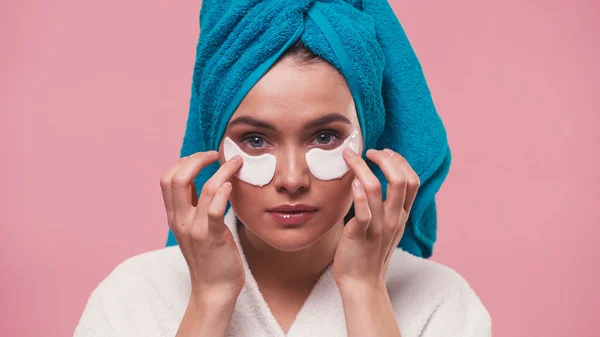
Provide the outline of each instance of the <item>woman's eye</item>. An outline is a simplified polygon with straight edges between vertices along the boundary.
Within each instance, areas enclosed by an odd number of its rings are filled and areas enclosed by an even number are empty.
[[[266,141],[262,138],[258,136],[250,136],[243,140],[243,142],[247,144],[251,147],[255,148],[259,148],[263,146],[265,142]]]
[[[320,133],[315,139],[316,143],[320,145],[329,145],[333,143],[334,141],[338,139],[338,138],[335,134],[327,132],[323,132],[325,133]]]

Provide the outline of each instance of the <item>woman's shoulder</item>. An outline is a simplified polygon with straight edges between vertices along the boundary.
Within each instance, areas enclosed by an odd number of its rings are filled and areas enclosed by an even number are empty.
[[[411,287],[427,288],[429,294],[437,293],[442,294],[454,291],[460,287],[469,286],[466,280],[457,272],[453,269],[438,262],[413,255],[399,248],[398,247],[393,255],[388,268],[387,279],[388,287],[395,288],[400,285],[402,288]]]
[[[125,259],[114,268],[111,274],[126,274],[134,272],[137,273],[142,272],[143,275],[152,274],[152,271],[156,271],[156,266],[161,266],[161,268],[168,268],[174,271],[181,269],[181,267],[186,267],[185,261],[178,245],[166,247],[141,253]]]
[[[147,335],[157,335],[157,332],[172,331],[177,328],[177,324],[186,308],[190,290],[190,281],[187,266],[178,245],[136,255],[129,258],[120,263],[102,280],[92,292],[86,304],[76,330],[75,336],[103,336],[118,331],[122,332],[126,331],[147,333]]]
[[[99,284],[98,288],[106,287],[109,288],[134,288],[139,289],[147,286],[152,287],[154,291],[172,288],[189,288],[189,273],[183,256],[178,246],[172,246],[135,255],[126,259],[115,267],[103,281]],[[168,288],[163,288],[167,285],[171,286]]]
[[[419,336],[433,336],[437,335],[456,336],[491,336],[491,317],[482,302],[465,278],[453,269],[440,263],[413,255],[398,248],[392,257],[388,269],[386,284],[398,321],[406,320],[405,324],[412,326],[419,331]]]

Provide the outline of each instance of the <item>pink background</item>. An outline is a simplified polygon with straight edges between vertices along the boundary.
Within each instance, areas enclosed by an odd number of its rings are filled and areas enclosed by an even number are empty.
[[[177,159],[185,125],[198,27],[199,1],[33,1],[4,0],[0,7],[0,140],[1,168],[0,323],[1,336],[71,336],[91,290],[120,262],[135,254],[164,246],[167,229],[158,178]],[[446,124],[454,157],[450,174],[439,195],[439,239],[433,258],[456,269],[468,280],[492,314],[495,336],[597,336],[600,275],[598,271],[600,210],[599,135],[600,48],[598,42],[600,5],[593,1],[508,0],[510,1],[392,1],[420,58],[438,108]]]

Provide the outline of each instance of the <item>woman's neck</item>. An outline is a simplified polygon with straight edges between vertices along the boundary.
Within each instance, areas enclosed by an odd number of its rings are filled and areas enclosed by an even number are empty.
[[[338,243],[341,238],[343,227],[343,223],[334,226],[320,238],[311,245],[299,251],[285,252],[278,250],[267,244],[250,231],[238,221],[238,232],[241,246],[253,276],[259,284],[276,287],[311,288],[316,282],[325,269],[332,263]]]

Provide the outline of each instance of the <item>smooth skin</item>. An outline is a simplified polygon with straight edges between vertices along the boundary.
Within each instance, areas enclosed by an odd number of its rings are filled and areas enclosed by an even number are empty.
[[[417,175],[402,156],[387,149],[383,151],[369,150],[366,157],[380,166],[386,175],[389,185],[386,201],[382,201],[381,185],[362,158],[351,151],[344,151],[344,158],[356,176],[352,188],[356,216],[346,225],[336,251],[333,267],[335,279],[341,292],[346,316],[348,336],[364,336],[368,333],[377,336],[400,336],[385,286],[385,276],[391,257],[403,234],[406,222],[420,183]],[[231,192],[231,185],[228,181],[243,164],[238,156],[225,163],[205,185],[198,200],[192,178],[204,167],[218,159],[217,152],[205,152],[182,158],[160,179],[170,227],[177,239],[190,271],[192,290],[190,301],[177,336],[225,336],[237,297],[243,287],[245,279],[243,265],[231,233],[224,223],[223,218],[228,198]]]
[[[242,261],[231,233],[224,223],[224,214],[232,185],[227,181],[242,165],[241,156],[236,156],[222,166],[204,185],[199,199],[193,179],[200,170],[218,159],[218,154],[215,150],[181,158],[161,179],[160,183],[170,228],[175,236],[188,266],[191,280],[191,293],[188,306],[176,336],[225,336],[237,297],[243,288],[245,277]]]
[[[307,137],[293,127],[319,117],[319,112],[341,111],[343,106],[351,106],[351,96],[342,76],[330,66],[325,64],[301,68],[283,62],[271,69],[251,91],[233,118],[261,109],[255,115],[270,121],[282,130],[265,136],[273,144],[264,151],[275,151],[278,155],[278,168],[273,181],[261,188],[242,183],[233,175],[243,164],[238,155],[225,163],[222,152],[208,151],[179,159],[161,178],[161,186],[169,225],[175,236],[188,265],[192,288],[188,306],[176,336],[226,336],[237,298],[244,285],[245,279],[243,264],[232,235],[224,223],[224,215],[228,199],[244,225],[240,230],[240,239],[253,274],[271,310],[286,333],[299,307],[324,268],[333,262],[333,274],[341,295],[345,314],[348,336],[401,336],[386,288],[385,277],[390,260],[404,232],[406,222],[420,184],[418,176],[401,155],[388,149],[367,151],[367,157],[381,168],[388,180],[386,200],[382,200],[382,190],[379,181],[361,157],[348,150],[342,154],[351,170],[343,178],[332,181],[315,181],[302,161]],[[271,222],[262,208],[283,203],[312,202],[321,208],[309,224],[290,233]],[[205,183],[198,199],[193,180],[202,169],[217,160],[221,162],[220,169]],[[343,217],[353,201],[356,216],[344,226]],[[293,108],[306,109],[282,117],[280,111],[288,111]],[[246,133],[233,128],[228,135],[237,140],[236,135]],[[356,123],[355,111],[349,111],[347,117]],[[347,132],[351,126],[335,126]]]
[[[388,181],[386,201],[382,201],[382,191],[380,182],[361,157],[349,151],[344,151],[344,158],[357,177],[353,183],[353,196],[355,208],[355,217],[349,221],[344,230],[336,251],[333,266],[334,277],[339,287],[344,308],[348,335],[353,337],[366,336],[401,336],[400,332],[386,288],[385,277],[392,256],[404,232],[405,226],[420,183],[419,177],[401,155],[388,149],[382,151],[372,150],[367,151],[367,158],[380,166]]]

